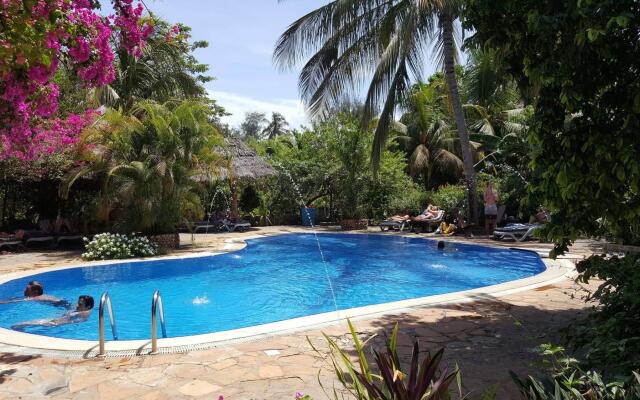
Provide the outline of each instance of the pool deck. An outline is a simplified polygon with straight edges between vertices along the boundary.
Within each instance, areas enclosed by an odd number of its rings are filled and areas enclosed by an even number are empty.
[[[293,399],[297,391],[312,395],[316,399],[325,399],[318,378],[329,390],[335,382],[326,357],[327,347],[322,337],[322,331],[337,339],[344,348],[350,349],[352,344],[345,322],[328,326],[252,340],[221,345],[215,348],[179,354],[84,359],[43,356],[0,345],[0,398],[40,399],[46,396],[56,399],[165,399],[197,398],[217,399],[220,394],[226,399]],[[487,296],[478,301],[413,308],[405,311],[356,320],[355,325],[362,339],[377,336],[369,342],[379,347],[396,322],[400,325],[400,350],[404,358],[410,354],[412,341],[418,340],[422,348],[435,349],[445,347],[445,358],[450,365],[457,363],[462,371],[465,389],[472,392],[471,398],[478,398],[483,390],[495,384],[499,385],[498,399],[515,398],[517,394],[508,374],[510,369],[522,374],[534,372],[537,357],[533,350],[538,344],[558,341],[558,329],[584,312],[587,306],[581,298],[595,287],[581,287],[568,278],[534,289],[506,295],[499,298]],[[0,256],[0,275],[80,263],[78,252],[41,251]],[[175,255],[187,255],[196,252],[230,250],[241,247],[241,242],[229,243],[234,240],[256,235],[309,231],[293,227],[267,227],[244,233],[196,235],[194,245],[177,251]],[[524,248],[544,253],[552,246],[535,242],[522,243],[497,242],[484,238],[466,239],[457,237],[443,239],[472,243]],[[599,250],[599,243],[579,241],[564,258],[575,262]],[[312,350],[308,339],[321,351],[319,355]],[[189,242],[191,235],[183,235],[182,242]]]

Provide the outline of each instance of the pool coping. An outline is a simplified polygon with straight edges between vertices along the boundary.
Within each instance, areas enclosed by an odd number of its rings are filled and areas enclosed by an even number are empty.
[[[405,313],[418,309],[451,304],[490,300],[515,293],[534,289],[567,279],[575,275],[575,267],[571,261],[564,259],[552,260],[534,250],[515,248],[512,250],[530,251],[540,255],[546,269],[537,275],[494,285],[463,291],[423,297],[329,312],[225,331],[181,337],[158,339],[159,354],[181,353],[193,350],[212,348],[231,343],[287,334],[341,323],[347,318],[355,320],[374,319],[388,314]],[[0,327],[0,351],[7,350],[44,356],[83,358],[95,357],[98,353],[98,341],[65,339],[19,332]],[[88,267],[112,264],[145,262],[159,260],[194,258],[214,256],[240,250],[247,246],[247,240],[274,236],[258,234],[244,237],[225,240],[224,251],[207,251],[178,255],[139,259],[101,261],[70,265],[48,267],[35,270],[14,272],[0,276],[0,284],[19,278],[52,271],[82,267]],[[117,357],[149,354],[151,349],[151,340],[141,340],[106,341],[105,348],[108,356]],[[399,234],[399,236],[429,240],[434,238]],[[473,245],[504,249],[505,247],[471,243]],[[376,236],[381,233],[368,233]]]

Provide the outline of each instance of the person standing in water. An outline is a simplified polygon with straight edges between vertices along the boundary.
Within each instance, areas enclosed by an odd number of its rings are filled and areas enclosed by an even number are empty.
[[[43,326],[47,326],[52,327],[64,325],[84,322],[88,320],[94,305],[94,300],[92,296],[87,295],[79,296],[77,304],[74,310],[68,312],[58,318],[50,319],[42,319],[23,322],[12,326],[11,329],[18,330],[22,330],[26,327]]]
[[[70,303],[66,300],[44,294],[44,288],[43,284],[37,281],[30,281],[23,291],[24,297],[12,298],[13,299],[0,300],[0,304],[5,304],[16,303],[26,301],[35,301],[49,304],[58,307],[63,307],[67,308],[70,307]]]
[[[498,209],[497,205],[498,199],[498,193],[494,186],[492,182],[488,182],[486,188],[484,192],[485,214],[485,229],[488,234],[492,234],[496,227]]]

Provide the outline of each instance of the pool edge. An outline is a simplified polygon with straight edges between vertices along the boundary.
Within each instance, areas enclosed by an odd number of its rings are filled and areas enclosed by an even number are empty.
[[[347,318],[355,320],[374,319],[385,315],[448,304],[465,303],[482,300],[488,300],[519,292],[530,290],[567,279],[575,275],[575,265],[567,259],[554,260],[542,258],[546,270],[533,276],[490,286],[463,291],[354,308],[302,317],[244,328],[206,334],[163,339],[158,340],[159,349],[162,354],[178,353],[217,347],[221,345],[242,341],[254,340],[267,337],[292,333],[341,323]],[[13,331],[0,327],[0,352],[24,353],[55,357],[85,358],[97,356],[98,342],[56,338]],[[110,341],[106,343],[107,356],[117,357],[148,354],[150,350],[150,340],[132,340],[128,341]],[[189,258],[211,256],[226,253],[222,252],[204,252],[187,255],[163,257],[159,259]],[[0,284],[10,280],[25,276],[33,275],[33,270],[0,276]],[[46,268],[46,270],[57,270],[78,267],[75,265]],[[246,244],[246,240],[264,237],[262,234],[241,239]],[[114,261],[90,264],[93,265],[113,264]],[[125,262],[149,261],[149,259],[120,261]],[[235,244],[240,240],[232,239]],[[44,272],[42,268],[38,273]]]

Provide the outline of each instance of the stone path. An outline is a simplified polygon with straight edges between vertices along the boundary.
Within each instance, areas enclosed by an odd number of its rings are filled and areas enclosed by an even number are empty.
[[[297,391],[325,400],[322,385],[329,389],[337,384],[327,359],[328,347],[322,335],[322,331],[333,338],[353,356],[353,344],[345,323],[321,329],[224,346],[208,350],[179,354],[110,359],[55,359],[7,353],[0,354],[0,399],[139,399],[217,399],[222,395],[227,399],[293,399]],[[418,341],[423,349],[436,350],[444,346],[446,364],[452,368],[456,363],[461,367],[465,391],[470,392],[470,399],[479,399],[482,391],[498,384],[498,399],[517,399],[517,392],[508,375],[509,369],[521,374],[534,373],[537,356],[534,350],[540,343],[558,342],[558,330],[586,311],[582,296],[594,287],[580,287],[568,280],[560,283],[496,299],[445,307],[416,309],[408,313],[368,320],[354,321],[360,338],[368,341],[368,350],[381,347],[396,323],[400,326],[399,346],[402,359],[407,361],[414,341]],[[18,264],[0,256],[0,271],[5,272],[60,263],[77,262],[77,254],[67,253],[53,260],[42,254],[28,253],[19,256],[26,263]],[[206,239],[201,238],[199,248],[218,248],[228,236],[213,235]],[[584,244],[571,253],[577,259],[592,252],[592,245]],[[315,353],[311,344],[320,352]]]

